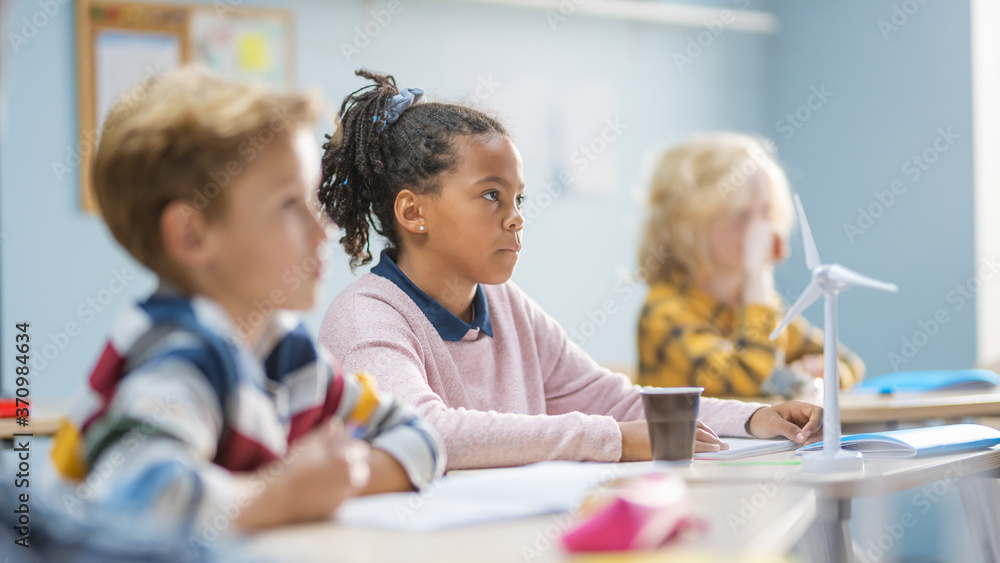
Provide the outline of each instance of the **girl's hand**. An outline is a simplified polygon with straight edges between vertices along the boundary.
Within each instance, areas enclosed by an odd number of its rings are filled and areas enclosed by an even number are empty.
[[[622,452],[620,461],[624,462],[637,461],[648,461],[652,458],[650,438],[648,428],[647,421],[643,420],[638,421],[618,422],[622,436]]]
[[[783,249],[784,244],[769,221],[760,219],[754,221],[748,226],[744,240],[743,259],[744,276],[743,299],[743,304],[773,305],[774,287],[773,267],[776,258]]]
[[[788,365],[789,369],[816,378],[823,378],[825,371],[824,355],[814,354],[804,356]]]
[[[773,235],[773,263],[778,264],[784,261],[790,254],[790,247],[787,240],[786,240],[776,232]]]
[[[790,401],[776,405],[759,409],[751,416],[748,426],[751,434],[757,438],[766,439],[783,436],[802,445],[810,444],[822,440],[822,421],[823,411],[822,407],[801,401]]]
[[[730,445],[722,441],[717,434],[706,425],[700,421],[697,422],[695,441],[695,453],[706,452],[716,452],[730,449]]]
[[[744,271],[748,277],[760,272],[769,266],[773,265],[782,250],[783,245],[773,226],[768,220],[758,219],[748,225],[744,239],[743,258]]]
[[[647,422],[643,420],[618,423],[622,434],[622,455],[620,461],[624,462],[631,461],[649,461],[652,456],[650,439]],[[708,427],[698,420],[696,427],[694,449],[695,453],[704,452],[715,452],[729,449],[729,445],[724,442]]]

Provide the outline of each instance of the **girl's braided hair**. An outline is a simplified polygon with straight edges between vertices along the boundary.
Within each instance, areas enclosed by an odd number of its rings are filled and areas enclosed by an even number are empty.
[[[496,120],[477,110],[459,105],[440,103],[419,103],[407,109],[394,121],[386,121],[387,111],[394,97],[400,94],[391,75],[384,75],[361,69],[355,73],[374,82],[346,96],[340,110],[338,128],[323,146],[322,171],[319,199],[323,209],[346,233],[339,241],[350,256],[352,269],[371,262],[369,226],[388,240],[388,250],[398,250],[400,239],[395,227],[395,202],[397,194],[405,187],[419,194],[435,192],[440,189],[438,178],[443,173],[454,169],[458,161],[460,136],[498,135],[509,136],[503,126]]]

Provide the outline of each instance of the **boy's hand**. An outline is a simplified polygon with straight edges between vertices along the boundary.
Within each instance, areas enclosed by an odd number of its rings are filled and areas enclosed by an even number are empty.
[[[822,423],[823,411],[822,407],[801,401],[790,401],[776,405],[759,409],[751,417],[747,426],[754,437],[765,439],[783,436],[804,446],[822,440]]]
[[[343,501],[360,493],[368,483],[370,474],[369,464],[370,448],[366,442],[352,439],[346,433],[340,420],[334,419],[314,430],[294,445],[295,451],[285,458],[294,457],[288,464],[286,482],[291,485],[288,499],[297,519],[305,520],[330,517]]]
[[[403,466],[391,455],[383,450],[372,447],[370,458],[370,478],[365,488],[360,494],[365,495],[378,494],[390,492],[407,492],[415,490]]]
[[[254,529],[297,522],[329,518],[346,499],[358,495],[367,485],[369,478],[369,461],[370,449],[367,443],[349,438],[339,420],[334,419],[329,423],[320,426],[295,443],[284,458],[256,471],[256,479],[265,483],[263,489],[241,513],[238,522],[243,529]]]

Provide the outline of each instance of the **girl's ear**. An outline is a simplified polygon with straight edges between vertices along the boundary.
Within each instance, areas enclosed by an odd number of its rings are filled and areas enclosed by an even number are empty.
[[[207,219],[202,212],[187,202],[178,200],[169,203],[160,216],[160,229],[165,257],[172,262],[186,269],[203,267],[213,260],[214,245]]]
[[[424,212],[422,205],[422,198],[409,189],[404,188],[397,194],[394,207],[395,217],[398,224],[405,230],[411,233],[418,234],[424,234],[426,231]]]

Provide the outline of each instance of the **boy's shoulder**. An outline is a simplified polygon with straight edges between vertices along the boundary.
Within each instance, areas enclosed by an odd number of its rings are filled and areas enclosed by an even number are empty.
[[[165,297],[155,294],[145,300],[132,303],[120,312],[113,323],[99,356],[71,410],[71,417],[78,428],[86,431],[90,423],[104,414],[116,396],[121,384],[137,373],[156,374],[157,378],[184,380],[194,376],[209,385],[222,406],[227,398],[238,386],[246,365],[235,357],[235,349],[211,325],[226,320],[217,316],[224,314],[210,304],[183,297]]]
[[[132,368],[164,356],[177,356],[194,364],[204,372],[238,371],[238,364],[233,362],[234,348],[227,338],[238,334],[238,329],[219,305],[205,298],[155,294],[124,311],[113,331],[113,342],[115,333],[128,335],[116,347],[121,354],[127,358]]]

